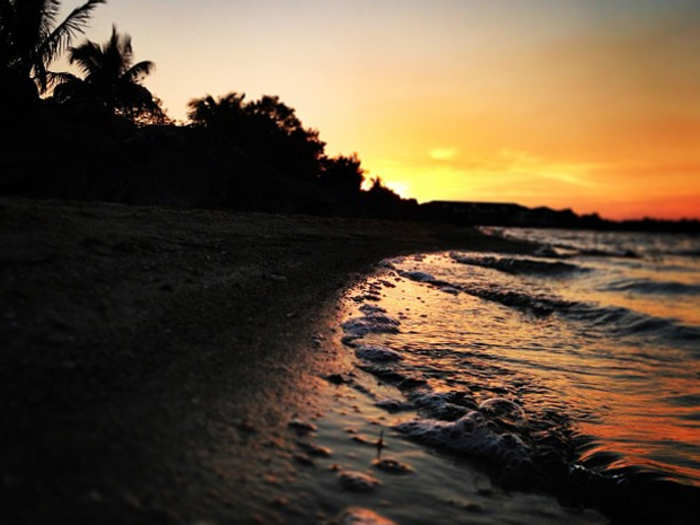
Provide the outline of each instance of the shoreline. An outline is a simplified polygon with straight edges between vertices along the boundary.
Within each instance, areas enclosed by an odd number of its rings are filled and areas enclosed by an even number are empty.
[[[467,248],[471,250],[527,251],[532,245],[489,238],[471,229],[436,224],[138,207],[109,204],[1,198],[0,202],[1,292],[0,334],[8,343],[3,354],[2,388],[7,407],[3,412],[4,488],[12,500],[9,514],[19,522],[40,522],[62,516],[113,522],[190,521],[206,515],[205,509],[235,505],[234,488],[244,480],[220,480],[224,474],[202,465],[224,442],[234,457],[249,434],[266,434],[290,416],[279,402],[301,376],[318,375],[333,357],[313,352],[312,335],[323,329],[337,299],[365,269],[384,258],[414,252]],[[260,433],[249,427],[255,418],[263,421]],[[300,407],[307,401],[301,393],[295,401]],[[265,406],[264,418],[251,412]]]

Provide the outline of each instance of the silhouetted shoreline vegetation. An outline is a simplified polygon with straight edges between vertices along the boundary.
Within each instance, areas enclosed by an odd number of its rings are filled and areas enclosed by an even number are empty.
[[[149,60],[135,62],[130,35],[118,33],[116,25],[104,45],[87,40],[73,48],[75,39],[82,34],[95,8],[106,0],[90,0],[58,21],[58,0],[34,0],[27,2],[0,0],[0,76],[7,93],[0,103],[2,127],[11,131],[0,152],[0,194],[31,197],[103,201],[136,204],[310,214],[442,221],[469,224],[667,231],[700,231],[700,221],[608,221],[595,215],[579,216],[569,210],[531,209],[512,204],[478,203],[429,203],[419,206],[415,199],[403,199],[376,178],[363,190],[366,174],[357,155],[328,156],[318,131],[304,126],[292,108],[275,96],[266,95],[257,100],[246,100],[245,94],[234,92],[215,98],[209,95],[189,101],[187,124],[177,124],[168,117],[159,99],[140,83],[156,66]],[[50,71],[52,63],[64,53],[81,74]]]
[[[609,231],[633,231],[695,233],[700,232],[700,221],[694,219],[664,220],[647,218],[636,220],[615,221],[599,217],[598,213],[579,215],[570,209],[556,210],[546,207],[530,208],[512,203],[441,201],[431,201],[420,206],[421,218],[464,226],[471,225],[552,228],[579,229]]]

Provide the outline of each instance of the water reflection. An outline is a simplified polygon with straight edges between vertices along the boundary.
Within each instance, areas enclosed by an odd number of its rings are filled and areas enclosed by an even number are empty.
[[[582,460],[609,454],[608,468],[632,467],[656,472],[679,482],[700,486],[700,405],[697,387],[700,370],[696,340],[672,333],[677,328],[700,326],[698,297],[651,299],[598,289],[617,271],[600,262],[586,262],[594,270],[563,279],[532,275],[515,275],[473,265],[458,264],[447,254],[394,261],[398,273],[423,272],[432,276],[433,283],[401,278],[396,288],[385,288],[377,304],[402,322],[399,334],[368,334],[364,340],[403,351],[402,371],[420,374],[434,390],[447,389],[458,383],[499,393],[518,401],[533,418],[545,413],[559,413],[571,418],[578,433],[592,436],[596,444],[582,455]],[[602,321],[593,314],[580,315],[572,305],[569,312],[553,310],[547,315],[533,314],[516,293],[557,304],[592,304],[598,310],[608,309]],[[695,284],[700,274],[689,272],[666,275],[666,279]],[[456,295],[441,290],[447,282],[464,292]],[[648,269],[640,269],[634,279],[656,275]],[[639,324],[638,333],[629,327],[630,320]],[[484,288],[496,298],[492,301]]]

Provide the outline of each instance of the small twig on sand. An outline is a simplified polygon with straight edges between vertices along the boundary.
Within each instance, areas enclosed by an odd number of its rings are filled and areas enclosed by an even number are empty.
[[[384,430],[382,429],[380,433],[380,436],[376,444],[377,450],[377,458],[379,459],[381,455],[381,452],[385,445],[384,444],[383,436],[384,434]]]

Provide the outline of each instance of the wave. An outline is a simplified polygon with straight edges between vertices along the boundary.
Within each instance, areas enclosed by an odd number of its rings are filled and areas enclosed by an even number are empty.
[[[382,309],[371,309],[371,307],[364,310],[368,312],[365,316],[350,319],[342,324],[345,335],[342,339],[343,343],[349,346],[356,346],[355,341],[371,333],[399,333],[400,321],[394,319],[382,313]]]
[[[565,504],[573,506],[593,506],[621,522],[638,522],[643,517],[652,517],[652,521],[693,522],[700,507],[698,503],[699,489],[664,479],[661,473],[637,467],[612,467],[621,458],[615,453],[594,452],[580,456],[583,450],[596,448],[593,438],[573,433],[565,418],[563,426],[550,413],[549,422],[529,420],[518,404],[507,398],[491,398],[470,409],[451,403],[449,394],[423,394],[432,411],[440,412],[443,405],[464,409],[462,414],[455,418],[416,418],[398,423],[393,428],[409,439],[425,445],[484,462],[496,482],[508,489],[543,490],[554,494]]]
[[[523,274],[535,274],[558,275],[580,271],[589,271],[589,269],[572,264],[558,261],[554,262],[549,262],[525,258],[498,257],[490,256],[469,256],[453,252],[450,255],[452,259],[459,263],[495,269],[507,273],[516,275]]]
[[[396,430],[414,440],[437,447],[446,449],[466,455],[479,457],[499,464],[509,470],[521,467],[528,469],[531,458],[531,451],[529,446],[516,434],[508,432],[500,433],[489,425],[489,421],[481,412],[474,410],[469,412],[455,421],[449,422],[439,420],[417,419],[401,423],[395,426]]]
[[[555,314],[581,322],[585,322],[597,329],[603,329],[613,336],[651,336],[683,343],[695,343],[700,340],[700,327],[680,324],[674,319],[656,317],[637,312],[623,307],[604,306],[576,301],[570,301],[544,294],[536,295],[504,288],[495,283],[489,286],[469,285],[460,285],[439,280],[424,272],[402,272],[401,276],[434,286],[442,290],[447,288],[507,306],[538,317],[545,317]]]
[[[373,381],[367,381],[368,388],[359,388],[362,377],[349,374],[347,381],[370,398],[373,406],[396,415],[391,427],[407,439],[464,458],[485,469],[496,483],[508,490],[533,490],[552,493],[568,506],[597,508],[618,522],[638,522],[647,517],[656,522],[692,523],[700,509],[700,490],[665,478],[664,472],[633,466],[620,467],[624,458],[618,454],[600,449],[593,436],[584,436],[576,431],[574,415],[563,404],[555,408],[533,403],[521,396],[528,379],[509,381],[501,388],[499,383],[483,385],[476,375],[464,382],[447,380],[450,376],[436,378],[427,363],[416,364],[414,351],[385,342],[380,346],[374,343],[373,334],[396,333],[400,323],[375,305],[363,305],[358,308],[365,316],[353,318],[342,324],[344,335],[352,338],[357,368],[374,376],[377,383],[384,385],[380,391],[374,392]],[[608,308],[540,296],[533,306],[532,297],[511,291],[452,285],[460,293],[470,293],[528,310],[541,308],[579,319],[593,327],[637,334],[677,328],[668,320],[651,318],[622,308]],[[444,286],[444,282],[425,272],[398,272],[403,276],[436,288]],[[695,399],[685,397],[674,400],[681,406],[694,403]],[[395,387],[395,398],[383,398],[392,391],[387,386]],[[358,341],[366,336],[372,341]],[[693,336],[700,339],[697,330]]]
[[[563,245],[555,245],[558,247],[568,249],[572,251],[572,255],[595,257],[633,258],[634,259],[640,258],[640,255],[631,249],[615,251],[617,250],[607,250],[596,248],[577,248],[573,246]]]
[[[640,335],[647,336],[654,335],[665,340],[690,343],[700,341],[700,327],[680,324],[673,319],[656,317],[644,314],[622,307],[604,307],[583,303],[577,303],[562,312],[565,316],[580,321],[585,321],[594,327],[603,328],[610,334],[614,336],[635,336]]]
[[[602,329],[610,335],[617,337],[652,336],[658,339],[683,343],[695,343],[700,341],[700,327],[680,324],[675,319],[655,317],[622,307],[610,306],[601,306],[594,304],[566,300],[545,296],[534,296],[515,291],[495,289],[467,288],[460,288],[465,293],[521,310],[539,317],[544,317],[555,314],[580,322],[584,322],[597,329]]]
[[[497,335],[481,342],[480,331],[471,331],[454,339],[430,332],[424,341],[420,336],[424,318],[434,312],[457,324],[463,320],[463,312],[489,316],[484,333],[508,333],[510,327],[522,322],[524,338],[534,337],[515,350],[549,348],[550,341],[559,356],[559,332],[568,352],[568,337],[573,336],[573,362],[582,364],[581,368],[547,364],[547,370],[586,375],[580,382],[581,388],[597,385],[595,373],[589,377],[587,345],[600,341],[610,343],[601,349],[607,367],[618,342],[623,353],[611,371],[616,381],[624,381],[617,368],[626,373],[630,361],[644,359],[645,367],[659,369],[693,352],[700,358],[700,326],[685,325],[679,320],[616,305],[599,293],[592,297],[603,300],[602,304],[590,300],[589,288],[604,286],[612,292],[666,294],[665,300],[675,300],[677,295],[697,293],[699,286],[677,283],[668,272],[665,279],[638,279],[636,273],[625,274],[621,266],[647,270],[646,260],[600,259],[588,264],[581,259],[456,252],[434,256],[393,260],[382,268],[395,279],[398,289],[423,298],[405,310],[397,295],[386,291],[387,300],[355,306],[363,315],[343,325],[344,337],[351,339],[358,381],[367,385],[373,407],[386,411],[392,428],[405,438],[462,458],[487,471],[492,480],[506,489],[551,492],[567,506],[597,508],[619,523],[644,521],[693,523],[700,510],[700,493],[691,474],[685,477],[665,465],[688,466],[681,451],[675,456],[662,456],[655,448],[640,460],[628,457],[624,447],[617,447],[605,437],[581,435],[607,423],[606,415],[615,405],[580,402],[565,391],[549,388],[533,352],[532,364],[510,354],[510,338],[501,353],[490,350],[500,345]],[[666,407],[681,407],[675,417],[692,426],[698,419],[697,392],[665,393]],[[658,451],[676,453],[679,443],[658,443]],[[594,271],[595,281],[574,281],[577,273]],[[460,302],[440,295],[436,291],[453,293],[464,298]],[[540,345],[537,336],[542,326],[546,332]],[[402,290],[402,279],[416,283]],[[528,367],[538,368],[531,379]],[[486,301],[467,299],[463,293]],[[552,317],[542,321],[530,317]]]
[[[672,281],[656,281],[645,279],[623,279],[610,282],[601,289],[604,291],[627,292],[633,292],[643,294],[695,295],[700,294],[700,285],[696,284],[689,284]]]

